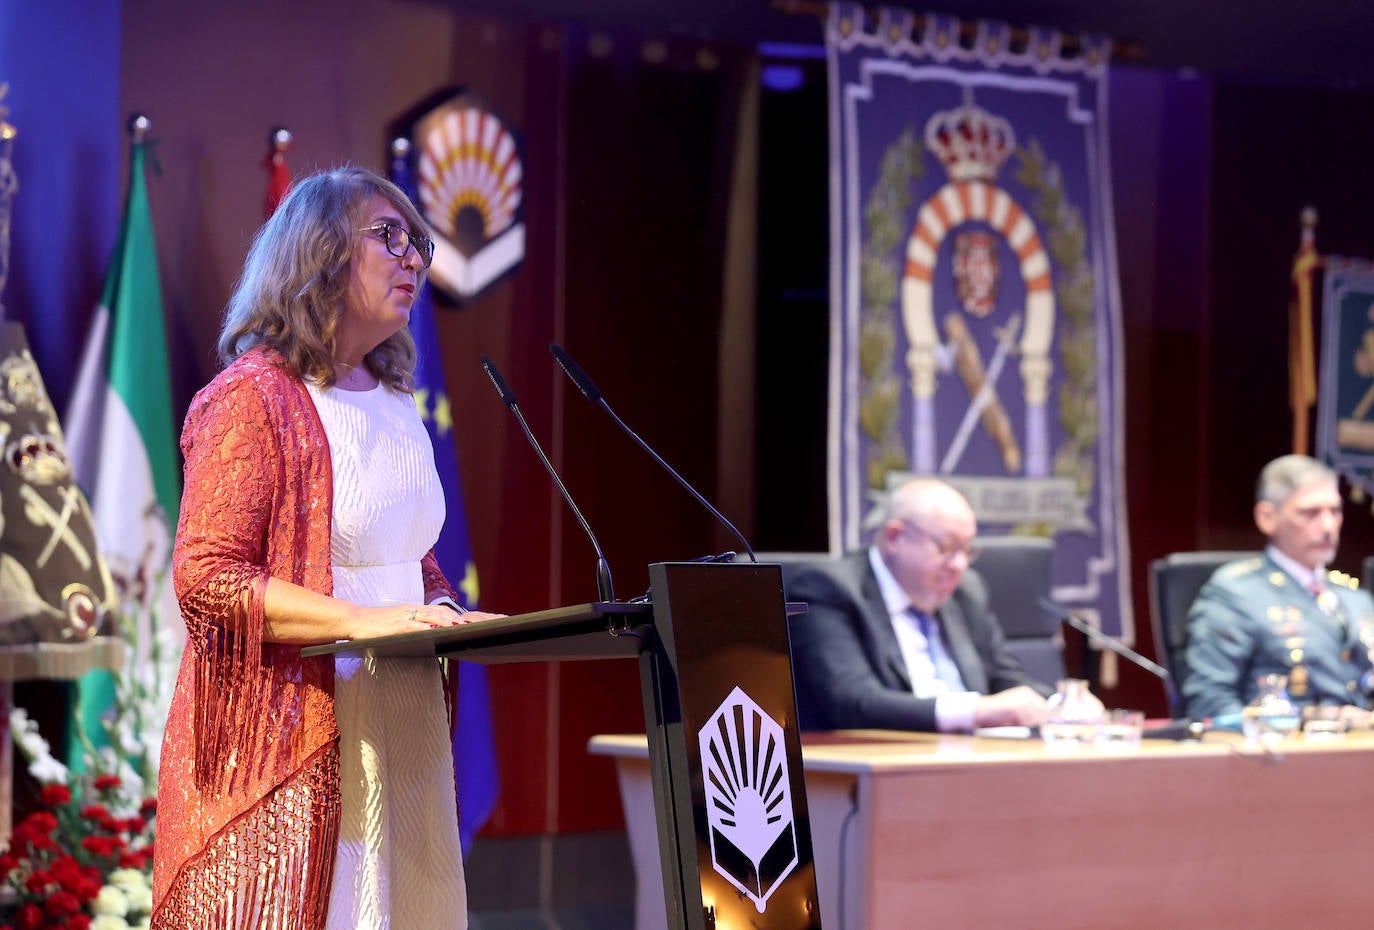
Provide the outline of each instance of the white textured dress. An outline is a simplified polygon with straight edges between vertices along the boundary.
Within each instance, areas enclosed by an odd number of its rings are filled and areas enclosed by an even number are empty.
[[[335,709],[340,735],[341,822],[326,930],[463,930],[467,926],[465,889],[455,798],[452,749],[440,671],[436,659],[366,660],[343,658],[336,660]],[[444,502],[430,442],[411,397],[382,386],[359,392],[309,385],[331,449],[333,500],[331,552],[335,596],[363,605],[418,604],[425,602],[420,561],[436,541],[444,518]]]

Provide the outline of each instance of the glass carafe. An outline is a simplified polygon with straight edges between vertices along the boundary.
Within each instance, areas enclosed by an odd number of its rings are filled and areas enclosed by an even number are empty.
[[[1046,720],[1040,727],[1043,740],[1050,746],[1074,746],[1095,743],[1103,718],[1103,705],[1091,692],[1086,681],[1079,679],[1063,679],[1057,682],[1056,693],[1048,699]]]
[[[1257,678],[1259,690],[1256,696],[1242,711],[1242,730],[1247,742],[1266,745],[1275,743],[1296,732],[1300,725],[1300,717],[1287,692],[1287,677],[1280,674],[1267,674]]]

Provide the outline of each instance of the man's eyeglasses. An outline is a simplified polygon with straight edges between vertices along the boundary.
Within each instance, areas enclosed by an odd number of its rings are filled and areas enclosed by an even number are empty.
[[[400,224],[389,222],[384,222],[358,230],[364,232],[378,232],[389,254],[398,258],[404,258],[409,248],[413,245],[425,269],[429,268],[432,262],[434,253],[434,244],[432,240],[422,235],[412,232]]]
[[[927,539],[934,546],[939,558],[944,561],[952,561],[960,554],[964,555],[969,564],[974,563],[982,552],[979,548],[970,544],[960,545],[950,541],[940,539],[921,527],[913,523],[903,521],[903,526],[914,533]]]

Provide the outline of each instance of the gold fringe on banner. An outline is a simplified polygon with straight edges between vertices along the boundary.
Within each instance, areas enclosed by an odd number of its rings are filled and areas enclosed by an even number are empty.
[[[770,9],[790,15],[808,15],[824,20],[830,15],[830,4],[816,0],[770,0]],[[1148,61],[1148,53],[1144,46],[1132,40],[1113,40],[1111,44],[1112,61],[1140,64]],[[1082,38],[1077,34],[1064,32],[1060,37],[1060,50],[1068,57],[1072,57],[1082,50]],[[970,43],[978,34],[978,23],[973,20],[960,20],[960,39]],[[1012,27],[1009,34],[1011,45],[1023,47],[1031,40],[1031,33],[1026,28]],[[912,20],[914,32],[919,33],[927,26],[927,17],[919,13],[915,13]],[[866,17],[876,21],[882,8],[875,6],[864,6]]]

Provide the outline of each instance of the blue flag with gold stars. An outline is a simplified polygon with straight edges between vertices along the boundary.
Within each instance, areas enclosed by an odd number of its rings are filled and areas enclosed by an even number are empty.
[[[477,608],[479,591],[477,574],[471,550],[452,427],[452,419],[439,347],[430,287],[422,288],[411,308],[410,326],[417,350],[415,401],[433,444],[436,468],[445,492],[446,518],[435,551],[439,563],[451,580],[461,570],[462,580],[457,585],[463,607]],[[456,767],[461,841],[466,856],[476,834],[488,820],[497,802],[499,783],[486,667],[475,663],[458,662],[459,685],[453,748]],[[408,146],[393,146],[392,180],[414,200],[415,196]]]

